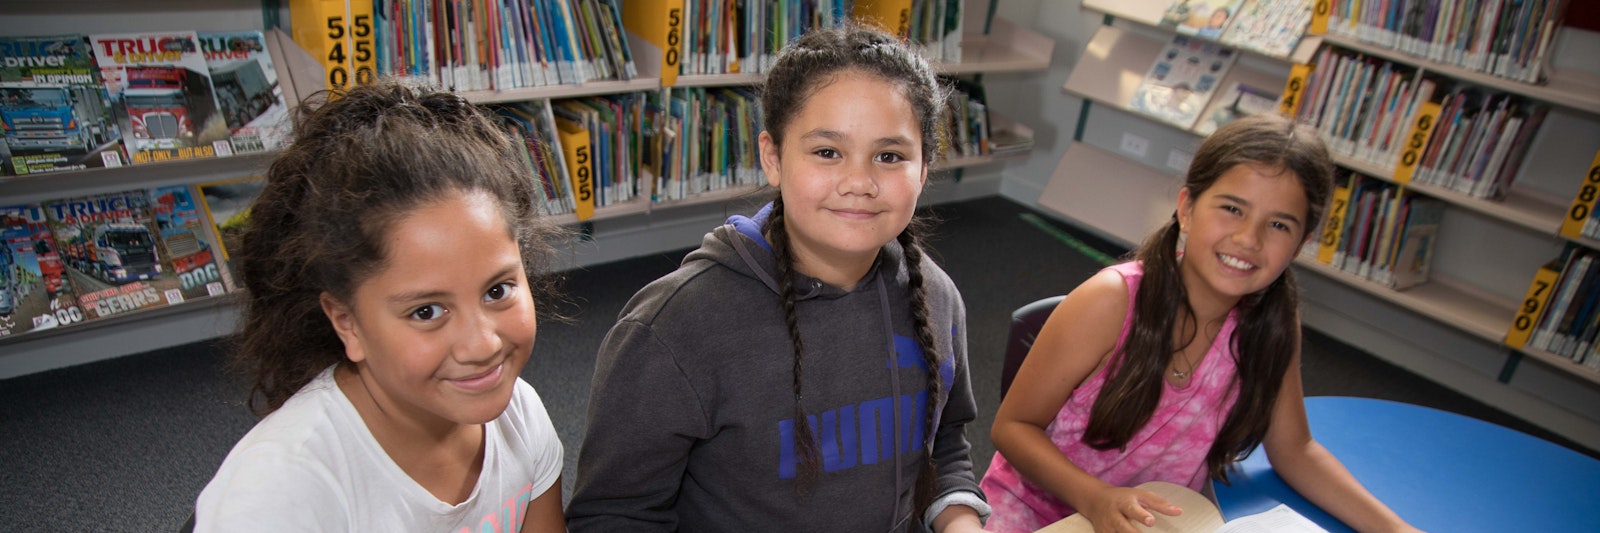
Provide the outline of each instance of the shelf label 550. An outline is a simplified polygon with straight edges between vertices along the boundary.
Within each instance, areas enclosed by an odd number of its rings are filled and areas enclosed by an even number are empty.
[[[331,15],[325,18],[327,40],[330,44],[323,59],[327,72],[327,84],[330,89],[345,89],[351,85],[351,72],[354,71],[354,81],[356,85],[364,85],[375,81],[374,37],[372,23],[372,15],[368,13],[362,14],[352,14],[352,23],[347,26],[342,15]]]

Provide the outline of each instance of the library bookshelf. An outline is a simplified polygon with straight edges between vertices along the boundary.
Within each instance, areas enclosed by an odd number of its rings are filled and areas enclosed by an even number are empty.
[[[1436,185],[1405,183],[1407,193],[1438,199],[1447,204],[1432,275],[1427,283],[1399,291],[1317,261],[1314,246],[1294,262],[1305,287],[1306,325],[1352,338],[1352,344],[1555,430],[1591,447],[1600,448],[1600,417],[1592,399],[1600,399],[1600,373],[1561,355],[1531,348],[1513,348],[1504,344],[1534,272],[1568,245],[1596,249],[1600,240],[1561,235],[1562,224],[1600,142],[1600,75],[1573,69],[1556,70],[1545,85],[1528,84],[1431,61],[1341,35],[1307,36],[1285,57],[1245,52],[1217,85],[1223,88],[1236,81],[1259,87],[1284,88],[1293,65],[1309,63],[1323,46],[1366,54],[1455,81],[1548,104],[1551,112],[1508,193],[1502,199],[1484,199]],[[1172,215],[1186,163],[1177,154],[1200,144],[1202,133],[1142,115],[1132,104],[1136,89],[1174,32],[1156,25],[1169,0],[1086,0],[1082,7],[1105,19],[1087,43],[1061,90],[1085,101],[1081,137],[1069,146],[1040,197],[1038,204],[1114,241],[1133,246]],[[1179,139],[1167,164],[1117,145],[1119,129]],[[1394,184],[1394,168],[1335,153],[1336,166]],[[1200,116],[1208,116],[1221,102],[1211,101]],[[1437,330],[1450,340],[1429,340]],[[1533,360],[1539,370],[1518,364]],[[1406,321],[1405,328],[1384,323]],[[1548,386],[1562,391],[1544,395]]]
[[[237,299],[230,294],[34,334],[1,338],[0,379],[222,336],[233,330]],[[218,24],[239,24],[268,28],[288,21],[286,2],[251,0],[228,0],[219,5],[202,5],[186,0],[166,0],[148,5],[118,7],[95,2],[65,2],[53,8],[37,5],[3,7],[0,14],[16,7],[26,16],[0,25],[0,31],[10,34],[129,31],[128,21],[156,30],[171,25],[202,27]],[[176,184],[193,184],[263,175],[275,154],[259,153],[225,158],[170,162],[39,175],[0,177],[0,195],[9,203],[37,202],[53,198]],[[960,62],[935,62],[940,73],[959,76],[1043,70],[1050,66],[1054,40],[1002,19],[988,20],[990,10],[969,1]],[[463,98],[474,104],[491,104],[702,87],[750,86],[761,83],[761,74],[679,75],[671,85],[664,84],[659,65],[640,64],[638,76],[625,80],[593,80],[578,84],[461,92]],[[730,205],[759,191],[760,186],[738,185],[674,200],[653,201],[647,195],[613,205],[595,208],[593,217],[580,221],[576,215],[557,215],[553,220],[565,224],[643,217],[668,223],[680,212],[696,212],[695,207]],[[268,31],[286,100],[294,102],[324,88],[322,66],[281,31]],[[932,169],[937,177],[950,171],[1026,157],[1026,152],[955,158],[941,161]],[[1003,117],[993,116],[994,127],[1028,131]]]

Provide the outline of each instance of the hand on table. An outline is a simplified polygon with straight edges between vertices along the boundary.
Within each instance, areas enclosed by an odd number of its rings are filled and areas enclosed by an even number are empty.
[[[1150,526],[1155,524],[1154,511],[1170,516],[1178,516],[1182,510],[1156,494],[1142,489],[1123,487],[1114,487],[1097,494],[1085,508],[1079,510],[1092,524],[1096,533],[1140,533],[1135,524]]]

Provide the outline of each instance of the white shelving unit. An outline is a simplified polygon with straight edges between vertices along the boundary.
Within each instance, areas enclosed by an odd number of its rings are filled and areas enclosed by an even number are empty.
[[[236,298],[222,297],[139,312],[49,332],[0,339],[0,379],[218,337],[234,330]],[[168,0],[135,4],[95,1],[60,2],[51,4],[0,0],[0,34],[15,35],[149,31],[171,29],[220,30],[259,27],[272,18],[288,23],[287,8],[274,16],[261,0]],[[202,183],[262,174],[275,155],[269,153],[216,159],[185,161],[32,176],[0,177],[0,203],[20,203],[162,185]],[[988,35],[981,33],[987,9],[969,5],[963,44],[963,62],[935,64],[939,72],[956,75],[1039,70],[1049,68],[1054,44],[1051,38],[1001,19],[994,19]],[[679,200],[655,202],[642,198],[596,209],[590,222],[645,218],[647,227],[668,226],[681,214],[703,212],[747,198],[758,187],[738,186]],[[632,80],[462,93],[469,102],[483,104],[660,90],[660,73],[643,72]],[[274,51],[282,82],[301,98],[322,87],[309,84],[322,80],[320,65],[296,47],[290,60]],[[760,75],[678,76],[675,87],[700,87],[759,84]],[[933,171],[960,169],[1025,157],[1026,153],[953,159],[939,163]],[[556,218],[562,224],[578,224],[575,214]],[[647,237],[618,239],[628,243],[664,239]],[[609,253],[610,258],[628,257],[629,253]],[[1010,123],[1000,116],[996,124]]]
[[[1291,64],[1307,62],[1322,43],[1422,68],[1454,79],[1546,102],[1554,107],[1508,198],[1488,201],[1430,185],[1405,185],[1409,191],[1443,200],[1449,204],[1429,283],[1400,291],[1343,272],[1302,255],[1296,262],[1305,291],[1305,323],[1596,449],[1600,447],[1600,374],[1561,356],[1537,350],[1512,350],[1502,343],[1534,272],[1569,240],[1588,247],[1600,247],[1594,239],[1564,239],[1557,231],[1600,140],[1600,76],[1564,68],[1545,86],[1528,85],[1444,65],[1340,37],[1307,36],[1288,58],[1246,53],[1218,84],[1223,88],[1235,81],[1259,87],[1284,87]],[[1173,214],[1182,167],[1171,162],[1164,168],[1147,157],[1119,150],[1114,129],[1129,128],[1123,135],[1145,135],[1152,130],[1181,131],[1177,145],[1192,150],[1202,136],[1139,114],[1130,105],[1137,86],[1173,33],[1155,26],[1169,0],[1084,0],[1083,7],[1108,17],[1088,41],[1062,91],[1095,104],[1086,119],[1086,138],[1069,146],[1037,203],[1115,241],[1132,247]],[[1394,174],[1393,170],[1338,155],[1337,165],[1383,180]],[[1399,311],[1403,320],[1380,319]],[[1431,325],[1412,325],[1418,317]],[[1538,365],[1518,365],[1524,358]]]

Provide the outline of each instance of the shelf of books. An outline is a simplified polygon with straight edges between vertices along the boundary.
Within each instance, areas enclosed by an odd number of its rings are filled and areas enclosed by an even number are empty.
[[[1594,347],[1600,334],[1600,275],[1573,264],[1600,244],[1600,217],[1593,216],[1600,189],[1600,155],[1574,201],[1575,183],[1583,169],[1532,160],[1600,151],[1600,85],[1588,85],[1590,73],[1543,70],[1544,86],[1511,79],[1539,69],[1536,62],[1505,52],[1498,74],[1425,58],[1426,43],[1405,45],[1412,53],[1370,44],[1351,36],[1292,38],[1296,32],[1257,52],[1262,60],[1227,46],[1235,26],[1265,6],[1291,4],[1309,14],[1311,3],[1225,0],[1089,0],[1083,7],[1115,16],[1096,31],[1062,89],[1067,93],[1200,137],[1240,115],[1283,111],[1321,131],[1339,168],[1339,188],[1321,242],[1295,261],[1298,266],[1491,343],[1503,345],[1583,380],[1600,384],[1600,357]],[[1130,246],[1169,217],[1180,179],[1106,150],[1078,142],[1070,148],[1038,202]],[[1483,272],[1505,272],[1505,264],[1524,264],[1526,257],[1484,268],[1453,267],[1475,273],[1458,280],[1429,270],[1447,205],[1522,231],[1507,257],[1545,253],[1545,240],[1564,239],[1571,244],[1555,270],[1581,273],[1551,281],[1549,313],[1520,318],[1531,304],[1505,295],[1503,277],[1483,285]],[[1518,328],[1545,328],[1570,341],[1511,342]],[[1458,236],[1452,260],[1482,261],[1483,243],[1464,255]],[[1203,23],[1214,25],[1209,33],[1196,28],[1195,15],[1206,13]],[[1560,144],[1542,152],[1529,146]],[[1311,17],[1293,18],[1303,27]]]
[[[775,50],[816,23],[838,23],[850,1],[713,3],[654,0],[510,3],[410,2],[367,16],[365,1],[290,0],[291,31],[210,33],[176,32],[0,38],[6,58],[0,90],[8,140],[0,144],[0,242],[0,344],[32,353],[64,341],[54,338],[90,323],[94,336],[119,335],[147,319],[184,324],[218,312],[239,288],[227,263],[230,244],[242,230],[244,209],[262,186],[259,177],[288,138],[289,107],[318,90],[344,87],[380,76],[454,91],[502,118],[507,130],[527,145],[526,161],[539,180],[541,212],[564,225],[740,200],[765,186],[757,160],[759,104],[755,90]],[[1054,42],[1035,32],[998,19],[984,35],[985,9],[965,9],[964,0],[868,3],[908,11],[906,34],[941,73],[955,75],[1047,69]],[[1032,149],[1032,130],[988,111],[980,85],[951,78],[956,88],[943,119],[949,147],[930,170],[953,170],[1018,158]],[[323,23],[336,18],[353,22],[334,30]],[[63,127],[10,128],[17,124],[67,124]]]

